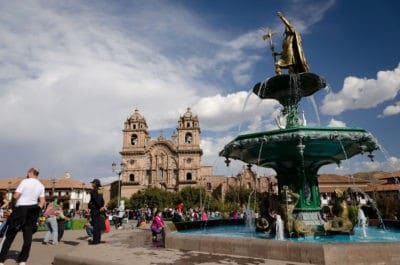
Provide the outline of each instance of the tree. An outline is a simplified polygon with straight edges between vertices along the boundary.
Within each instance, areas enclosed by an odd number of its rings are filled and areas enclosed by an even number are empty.
[[[201,187],[184,187],[179,193],[179,198],[182,202],[186,209],[193,208],[208,208],[208,204],[209,206],[211,202],[211,196],[207,193],[205,189]]]
[[[136,193],[131,196],[130,201],[131,204],[134,209],[145,208],[149,207],[150,208],[155,208],[162,209],[175,206],[177,200],[177,193],[170,192],[157,188],[147,188]]]
[[[236,203],[240,205],[240,206],[244,206],[247,205],[249,198],[249,197],[253,190],[242,187],[237,187],[229,186],[229,187],[226,193],[225,194],[225,202],[230,203]],[[254,195],[254,194],[255,193],[251,194]]]

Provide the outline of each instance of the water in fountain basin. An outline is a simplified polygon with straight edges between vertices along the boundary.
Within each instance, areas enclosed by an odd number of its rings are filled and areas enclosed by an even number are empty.
[[[276,215],[276,234],[275,239],[278,240],[284,240],[283,222],[280,215]]]
[[[367,219],[362,209],[360,208],[358,211],[358,216],[357,220],[358,226],[359,227],[362,229],[363,237],[366,238],[367,236],[367,228],[368,224]]]

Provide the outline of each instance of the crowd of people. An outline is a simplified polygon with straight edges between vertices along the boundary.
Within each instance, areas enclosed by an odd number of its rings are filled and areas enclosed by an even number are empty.
[[[67,222],[76,217],[88,219],[84,225],[90,244],[102,244],[101,236],[104,231],[109,232],[111,222],[118,229],[123,229],[123,220],[136,220],[137,227],[150,227],[153,241],[158,241],[160,236],[164,241],[166,224],[164,219],[169,219],[176,223],[180,222],[203,221],[226,218],[221,212],[189,208],[185,210],[182,202],[178,203],[175,209],[170,208],[160,209],[143,208],[135,210],[125,209],[123,200],[117,209],[107,209],[104,205],[100,180],[96,179],[92,181],[92,189],[87,210],[83,209],[76,212],[70,209],[65,209],[64,202],[55,198],[46,205],[44,187],[38,179],[39,171],[36,167],[28,170],[27,176],[17,187],[11,201],[7,197],[7,193],[0,196],[0,238],[3,238],[0,247],[0,265],[2,265],[17,233],[22,230],[24,242],[17,261],[20,265],[24,265],[29,256],[32,240],[32,236],[37,230],[40,225],[47,230],[42,242],[45,245],[56,245],[62,240]],[[230,213],[229,218],[234,219],[245,218],[245,213],[235,212]]]

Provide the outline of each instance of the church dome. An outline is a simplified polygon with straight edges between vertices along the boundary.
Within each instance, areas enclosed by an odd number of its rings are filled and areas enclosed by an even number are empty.
[[[145,123],[145,120],[143,116],[139,113],[138,109],[135,109],[134,112],[129,118],[130,121],[144,121]]]
[[[148,127],[145,118],[141,115],[137,109],[135,109],[132,115],[128,117],[125,123],[125,130],[138,130],[147,129]]]
[[[197,115],[193,115],[192,110],[191,112],[191,108],[187,108],[187,109],[182,118],[185,120],[198,120],[198,119]]]

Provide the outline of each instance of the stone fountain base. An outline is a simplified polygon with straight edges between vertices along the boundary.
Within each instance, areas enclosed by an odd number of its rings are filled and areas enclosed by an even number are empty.
[[[321,226],[323,225],[325,221],[323,220],[321,215],[319,211],[311,211],[307,212],[300,212],[296,213],[296,212],[293,213],[293,217],[295,220],[299,220],[303,222],[305,224],[312,227],[317,226]]]
[[[298,263],[327,265],[340,264],[375,264],[396,265],[400,264],[400,253],[398,250],[400,247],[400,243],[337,243],[333,244],[315,243],[302,243],[285,241],[247,238],[207,236],[173,233],[170,231],[175,229],[175,225],[171,224],[167,232],[165,244],[166,248],[183,250],[204,252],[216,254],[223,254],[245,256],[255,258],[284,261]]]

